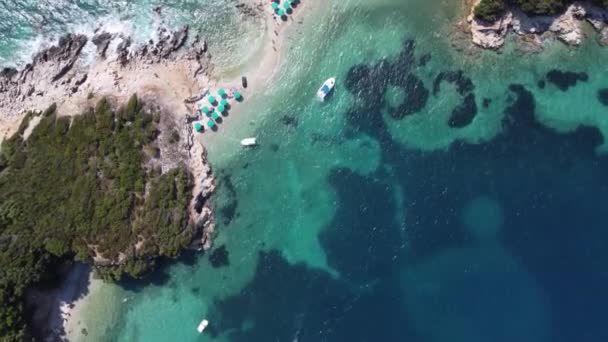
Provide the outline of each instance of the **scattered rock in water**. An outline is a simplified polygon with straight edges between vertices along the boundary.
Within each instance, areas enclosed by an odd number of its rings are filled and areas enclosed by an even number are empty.
[[[587,73],[583,72],[579,72],[563,71],[556,69],[552,69],[547,73],[546,77],[547,81],[553,84],[558,87],[561,91],[567,91],[571,87],[575,86],[579,81],[584,82],[588,81],[588,77]]]
[[[98,55],[104,60],[107,56],[107,52],[109,45],[114,38],[116,36],[110,33],[104,32],[94,36],[92,39],[93,44],[96,46]]]
[[[537,83],[538,88],[543,89],[545,88],[546,84],[545,80],[539,80]]]
[[[129,47],[131,46],[132,42],[131,38],[130,37],[126,37],[118,44],[117,48],[118,60],[122,66],[125,66],[129,61]]]
[[[608,88],[604,88],[599,90],[598,89],[597,97],[600,103],[605,106],[608,106]]]
[[[608,46],[608,26],[602,28],[598,35],[598,43],[603,46]]]

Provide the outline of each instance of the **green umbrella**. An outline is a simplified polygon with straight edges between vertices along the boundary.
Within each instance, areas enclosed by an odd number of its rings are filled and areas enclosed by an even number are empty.
[[[214,96],[209,96],[208,99],[208,101],[212,104],[216,102],[216,100]]]
[[[211,128],[215,127],[215,122],[213,120],[209,120],[207,123],[208,127]]]
[[[284,9],[283,11],[282,9],[278,11],[278,15],[282,17],[286,15],[285,14]]]
[[[220,97],[224,97],[226,95],[226,91],[222,88],[221,87],[218,91],[218,93]]]
[[[271,6],[273,10],[277,11],[276,10],[278,9],[279,5],[278,3],[274,2],[272,2]]]
[[[283,7],[287,10],[291,8],[291,4],[289,2],[285,2]]]
[[[199,123],[201,122],[196,122],[194,125],[194,126],[196,130],[196,131],[201,132],[203,128],[201,124]]]
[[[221,104],[217,107],[217,110],[221,113],[223,113],[225,110],[225,106]]]
[[[210,110],[207,106],[203,106],[205,107],[202,107],[202,112],[205,114],[207,114],[211,111]]]
[[[234,94],[235,99],[239,100],[241,97],[241,93],[237,91],[235,91]]]
[[[218,113],[214,111],[211,115],[212,119],[217,120],[219,118],[219,114]]]
[[[224,106],[224,107],[228,106],[229,103],[227,99],[222,99],[220,102],[220,104]]]

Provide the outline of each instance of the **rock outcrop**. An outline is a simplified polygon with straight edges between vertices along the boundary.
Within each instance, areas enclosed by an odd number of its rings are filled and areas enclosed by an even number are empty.
[[[468,20],[471,25],[471,30],[473,43],[484,48],[491,49],[497,49],[503,46],[505,41],[508,29],[513,19],[512,12],[508,12],[496,22],[490,24],[476,18],[471,14]]]
[[[473,13],[473,7],[467,20],[470,26],[472,40],[475,45],[489,49],[498,49],[503,46],[508,32],[511,31],[522,37],[535,35],[534,41],[543,40],[554,37],[569,45],[576,46],[580,45],[584,36],[581,25],[582,20],[587,20],[599,33],[598,38],[601,44],[608,45],[608,31],[605,26],[608,21],[608,11],[600,8],[588,2],[574,2],[563,14],[554,16],[529,16],[517,8],[510,8],[498,21],[491,23],[485,22],[475,17]]]

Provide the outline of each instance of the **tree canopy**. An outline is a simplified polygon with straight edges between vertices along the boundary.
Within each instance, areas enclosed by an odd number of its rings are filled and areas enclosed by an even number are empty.
[[[150,155],[145,153],[146,148],[155,145],[159,132],[153,115],[143,110],[139,100],[134,95],[123,108],[113,111],[106,100],[102,100],[93,108],[78,116],[59,116],[54,105],[42,113],[28,113],[16,134],[3,141],[0,150],[0,340],[8,341],[24,339],[23,296],[26,288],[41,281],[58,260],[69,259],[91,261],[94,255],[113,262],[101,273],[115,280],[125,274],[138,277],[146,271],[156,256],[176,257],[190,242],[194,228],[189,224],[188,205],[191,198],[191,177],[185,166],[180,167],[163,174],[146,166]],[[31,119],[40,115],[40,120],[27,139],[23,137]]]

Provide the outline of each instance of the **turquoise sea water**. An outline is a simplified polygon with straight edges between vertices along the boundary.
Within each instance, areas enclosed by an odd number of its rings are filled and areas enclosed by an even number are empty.
[[[208,147],[220,186],[216,200],[219,227],[214,250],[205,255],[186,255],[180,262],[165,266],[145,282],[103,286],[93,292],[79,326],[87,329],[87,337],[77,330],[71,335],[75,340],[101,341],[606,341],[608,336],[604,315],[608,300],[605,261],[608,255],[607,212],[603,209],[608,193],[603,138],[608,132],[608,108],[597,98],[599,89],[608,88],[607,50],[598,47],[591,36],[580,49],[569,49],[558,43],[549,44],[543,53],[534,55],[519,51],[513,42],[500,54],[479,51],[463,52],[452,45],[454,24],[464,16],[458,1],[349,0],[327,3],[305,0],[303,22],[290,25],[285,55],[272,85],[247,100],[248,108],[229,120],[238,120]],[[314,99],[317,88],[330,75],[338,78],[335,94],[324,104]],[[255,135],[261,146],[253,150],[240,150],[239,137]],[[195,327],[203,317],[211,321],[208,331],[199,336]],[[190,20],[185,9],[174,3],[171,10]]]

